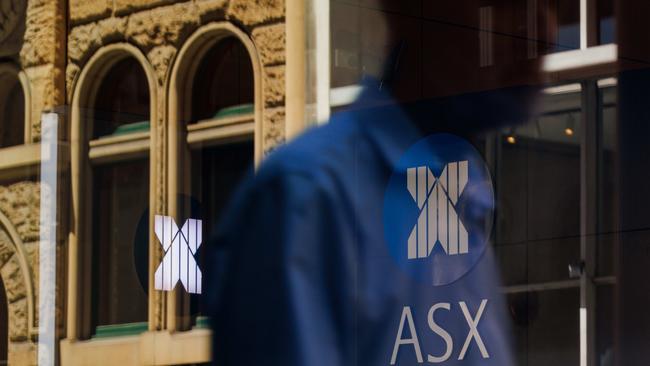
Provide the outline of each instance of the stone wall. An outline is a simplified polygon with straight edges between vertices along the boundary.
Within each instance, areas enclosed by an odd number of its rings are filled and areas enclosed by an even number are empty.
[[[72,26],[68,36],[68,62],[66,70],[67,99],[70,104],[77,77],[86,62],[100,47],[117,42],[127,42],[134,45],[143,52],[155,70],[161,95],[165,95],[170,70],[178,51],[189,36],[201,26],[217,21],[229,21],[244,30],[254,42],[263,67],[263,99],[264,103],[262,135],[263,150],[269,151],[284,141],[284,81],[285,55],[284,0],[199,0],[179,2],[160,0],[118,0],[114,1],[98,0],[70,0],[70,19]],[[159,116],[166,115],[162,110]]]
[[[29,142],[40,140],[40,116],[41,112],[64,104],[64,87],[66,21],[65,16],[67,3],[63,0],[4,0],[0,9],[0,18],[2,22],[0,29],[0,57],[24,71],[28,77],[29,85],[27,100],[31,113]]]
[[[40,190],[39,184],[32,182],[23,182],[5,186],[0,186],[0,276],[5,288],[8,304],[9,364],[31,365],[36,363],[36,338],[37,320],[36,307],[37,302],[35,286],[38,282],[38,245]]]
[[[31,141],[40,141],[40,116],[43,111],[64,105],[65,101],[64,83],[66,26],[65,13],[66,2],[62,0],[28,0],[27,4],[23,42],[18,59],[21,67],[26,73],[29,79],[31,100],[27,102],[31,104]]]
[[[67,2],[62,0],[5,0],[0,7],[0,54],[3,64],[9,64],[27,78],[24,93],[28,114],[26,143],[38,142],[40,138],[40,113],[65,104],[66,18]],[[0,277],[6,290],[9,322],[8,326],[9,340],[9,365],[36,365],[37,314],[35,309],[38,279],[39,213],[40,188],[38,183],[29,181],[0,186]]]

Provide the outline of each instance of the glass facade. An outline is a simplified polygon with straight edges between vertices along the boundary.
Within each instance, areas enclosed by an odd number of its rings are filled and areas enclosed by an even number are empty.
[[[647,365],[650,355],[643,342],[650,340],[648,258],[648,123],[650,42],[644,34],[649,5],[639,1],[587,0],[460,0],[452,2],[371,0],[118,2],[49,0],[43,4],[14,0],[0,7],[0,365],[225,364],[267,364],[396,364],[609,366]],[[429,147],[426,164],[403,166],[416,139],[403,146],[400,137],[414,131],[420,137],[451,135],[466,142],[480,157],[489,178],[476,187],[473,158],[447,159],[447,146]],[[408,263],[430,263],[425,272],[435,279],[453,255],[476,258],[476,264],[445,286],[418,283]],[[418,213],[387,214],[391,180],[396,175],[404,185],[402,194]],[[385,220],[399,216],[416,218],[403,232],[391,233]],[[387,119],[395,120],[381,142],[363,140],[376,132]],[[389,238],[404,234],[404,258],[394,256]],[[473,255],[480,230],[486,231],[481,255]],[[387,171],[369,171],[389,154]],[[352,120],[362,126],[350,133]],[[496,276],[478,274],[492,268]]]

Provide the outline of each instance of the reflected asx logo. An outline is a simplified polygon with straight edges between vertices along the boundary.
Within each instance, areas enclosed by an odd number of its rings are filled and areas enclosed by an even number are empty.
[[[188,219],[179,230],[173,218],[166,216],[155,215],[155,234],[162,246],[165,252],[164,256],[154,275],[155,286],[155,290],[169,291],[173,290],[177,283],[180,281],[188,293],[201,294],[202,273],[195,260],[194,256],[202,242],[202,220]]]
[[[472,144],[457,136],[443,133],[431,135],[420,140],[404,153],[397,164],[390,178],[385,192],[383,217],[385,238],[390,254],[403,270],[417,280],[437,286],[453,283],[472,269],[482,256],[491,230],[494,208],[494,193],[490,173],[481,155]]]

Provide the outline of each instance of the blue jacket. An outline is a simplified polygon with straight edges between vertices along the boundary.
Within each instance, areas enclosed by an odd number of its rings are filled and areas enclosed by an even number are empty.
[[[212,325],[214,332],[213,355],[215,364],[220,365],[410,365],[444,354],[449,346],[439,332],[433,332],[428,320],[428,312],[435,303],[448,303],[449,309],[435,312],[435,321],[451,336],[453,351],[443,365],[511,365],[510,328],[491,251],[487,250],[477,266],[459,281],[446,286],[433,286],[415,281],[400,269],[390,255],[385,244],[382,213],[386,184],[402,153],[423,136],[408,115],[392,103],[389,96],[369,89],[358,103],[348,110],[334,115],[328,124],[308,131],[297,139],[273,152],[259,168],[255,176],[244,182],[225,215],[213,244],[215,249],[204,281],[209,290]],[[483,299],[488,300],[477,328],[489,357],[482,353],[475,338],[471,338],[462,360],[458,360],[471,329],[459,302],[464,303],[471,317],[475,317]],[[414,344],[411,324],[416,328],[418,346]]]

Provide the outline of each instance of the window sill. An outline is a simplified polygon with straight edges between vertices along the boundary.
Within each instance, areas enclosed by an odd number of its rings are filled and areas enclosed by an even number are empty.
[[[37,143],[38,144],[31,144],[11,146],[11,147],[0,148],[0,155],[2,155],[2,159],[0,161],[0,170],[12,169],[11,168],[28,166],[40,164],[41,144]]]
[[[85,340],[78,340],[62,339],[60,344],[61,365],[118,365],[122,366],[147,364],[148,365],[158,365],[204,363],[211,361],[211,340],[212,332],[208,329],[195,329],[187,332],[146,331],[137,335]]]
[[[138,335],[148,330],[148,326],[147,322],[139,322],[137,323],[130,323],[111,325],[97,326],[95,335],[91,338],[97,339],[102,338],[108,338],[126,336]]]
[[[187,125],[187,142],[191,148],[198,148],[211,145],[221,144],[234,141],[238,141],[252,138],[254,131],[254,114],[240,115],[215,119],[202,120],[196,123]]]
[[[115,136],[105,137],[89,141],[89,157],[92,163],[99,163],[114,162],[134,158],[147,156],[150,144],[150,132],[146,131]]]
[[[41,154],[42,143],[33,143],[8,147],[4,148],[0,148],[0,172],[3,180],[10,180],[30,177],[37,173],[37,169],[41,164],[43,159],[50,159],[46,156],[42,157]],[[59,146],[59,159],[69,156],[68,150],[68,146],[60,143]],[[61,167],[66,167],[65,162],[59,161]]]
[[[196,319],[196,323],[195,326],[191,329],[209,329],[210,327],[210,318],[206,316],[198,316]]]
[[[607,75],[614,73],[616,70],[618,58],[618,48],[616,44],[607,44],[605,45],[595,46],[577,50],[566,51],[550,54],[543,57],[542,70],[554,81],[566,80]]]

